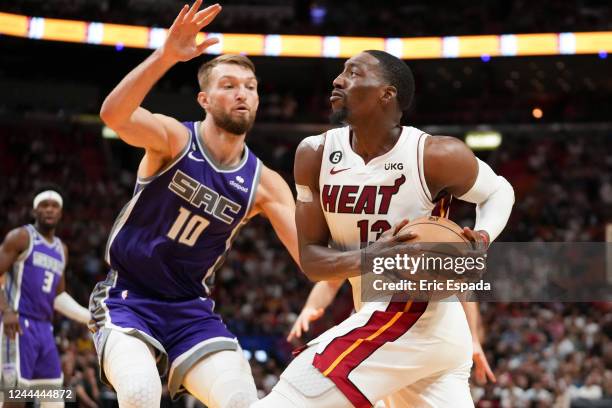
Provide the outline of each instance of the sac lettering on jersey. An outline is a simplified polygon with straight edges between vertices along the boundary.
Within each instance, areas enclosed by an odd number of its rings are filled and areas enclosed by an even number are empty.
[[[336,185],[324,184],[321,194],[322,202],[324,211],[334,213],[363,214],[387,214],[389,209],[392,197],[397,194],[400,188],[406,181],[406,175],[402,175],[395,179],[393,185]],[[377,196],[381,197],[380,201],[377,205]]]
[[[32,261],[34,266],[38,267],[60,274],[62,273],[64,265],[63,262],[44,253],[35,251],[33,253],[33,259]]]
[[[170,190],[183,199],[198,208],[202,208],[206,213],[227,224],[234,222],[236,216],[241,210],[241,205],[219,194],[215,191],[200,183],[181,171],[177,169],[168,187]]]

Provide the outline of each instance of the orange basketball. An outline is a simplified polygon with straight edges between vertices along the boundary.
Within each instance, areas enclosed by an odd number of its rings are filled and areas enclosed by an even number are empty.
[[[416,238],[409,242],[441,243],[464,243],[470,245],[469,241],[463,234],[463,230],[460,226],[446,218],[433,216],[428,216],[415,219],[401,229],[399,233],[411,231],[418,235]]]

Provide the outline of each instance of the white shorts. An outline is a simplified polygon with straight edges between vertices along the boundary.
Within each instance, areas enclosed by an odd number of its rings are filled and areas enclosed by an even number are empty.
[[[388,408],[405,407],[473,407],[468,384],[472,353],[472,340],[463,308],[458,301],[424,303],[418,302],[365,303],[361,310],[309,343],[309,349],[304,358],[297,357],[281,376],[298,391],[308,382],[301,378],[306,371],[313,377],[318,374],[316,370],[307,371],[292,364],[311,364],[322,374],[321,385],[330,380],[356,408],[370,407],[380,400],[384,400]],[[330,391],[324,385],[321,390]],[[291,373],[301,373],[297,377]],[[316,383],[316,378],[309,379]]]

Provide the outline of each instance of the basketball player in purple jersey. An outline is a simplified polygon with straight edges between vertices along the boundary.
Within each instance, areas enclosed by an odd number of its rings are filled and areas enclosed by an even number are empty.
[[[225,55],[203,64],[198,73],[200,89],[196,99],[205,112],[204,121],[182,123],[173,118],[149,112],[140,105],[155,83],[177,62],[190,60],[202,54],[217,39],[208,39],[197,45],[196,34],[217,15],[221,8],[218,4],[199,11],[201,0],[183,8],[171,27],[164,45],[128,74],[106,98],[100,112],[102,120],[128,144],[145,149],[133,198],[121,212],[110,234],[105,257],[111,268],[107,280],[98,284],[91,296],[90,308],[94,319],[95,341],[100,360],[102,378],[115,388],[121,408],[159,408],[161,392],[160,375],[169,372],[168,387],[173,398],[187,391],[211,408],[247,407],[257,399],[256,388],[247,362],[236,339],[216,313],[206,284],[222,263],[239,229],[251,218],[260,213],[269,219],[275,231],[292,256],[297,260],[297,237],[294,220],[295,204],[291,191],[280,175],[265,167],[245,144],[245,135],[253,125],[259,101],[254,66],[248,58],[238,55]]]
[[[63,380],[60,362],[53,334],[52,318],[54,309],[74,320],[87,324],[90,319],[89,311],[77,303],[65,290],[65,281],[64,272],[68,257],[67,247],[55,234],[56,227],[61,218],[63,202],[61,195],[56,190],[48,189],[37,194],[33,201],[33,213],[36,223],[16,228],[9,232],[0,246],[0,274],[5,274],[5,287],[0,292],[0,310],[2,314],[2,330],[0,355],[3,371],[2,385],[6,388],[35,386],[62,386]],[[42,402],[41,407],[64,407],[62,402]],[[4,407],[16,407],[22,404],[8,404]]]

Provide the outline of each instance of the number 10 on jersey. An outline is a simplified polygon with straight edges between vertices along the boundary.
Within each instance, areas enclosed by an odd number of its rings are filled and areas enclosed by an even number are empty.
[[[167,234],[169,238],[176,241],[178,236],[178,242],[185,245],[192,247],[206,227],[211,223],[203,217],[196,214],[192,214],[190,211],[183,207],[179,208],[179,214]]]

